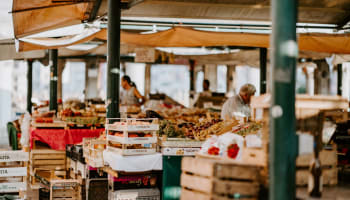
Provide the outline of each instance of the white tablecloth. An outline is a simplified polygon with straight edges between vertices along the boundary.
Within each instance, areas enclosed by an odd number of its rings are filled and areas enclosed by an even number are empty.
[[[107,163],[113,170],[117,171],[134,172],[140,172],[156,170],[162,170],[162,154],[158,153],[154,154],[137,156],[124,156],[118,155],[115,153],[106,150],[103,152],[104,162]]]

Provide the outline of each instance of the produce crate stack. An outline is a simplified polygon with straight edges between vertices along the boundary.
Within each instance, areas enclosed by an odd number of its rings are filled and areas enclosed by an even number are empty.
[[[36,170],[35,173],[35,177],[40,185],[39,195],[39,199],[44,200],[55,200],[59,199],[72,200],[77,200],[81,198],[79,194],[79,184],[77,180],[71,179],[63,179],[55,174],[55,172],[51,170]]]
[[[105,171],[108,172],[109,191],[108,192],[110,200],[143,199],[160,200],[160,193],[159,188],[161,180],[159,173],[150,169],[151,173],[138,169],[134,172],[136,166],[137,160],[143,160],[151,165],[158,166],[161,155],[157,151],[157,144],[158,140],[157,133],[159,129],[158,119],[148,118],[144,119],[124,118],[117,119],[107,119],[106,129],[107,137],[107,147],[104,153],[105,157],[104,158],[105,163],[109,165],[109,167],[105,167]],[[136,158],[135,163],[131,164],[130,162],[135,162],[130,158]],[[133,165],[131,170],[126,163]],[[120,160],[119,162],[126,161],[122,164],[117,162],[115,159]],[[159,161],[152,160],[153,158]]]
[[[136,119],[126,118],[124,119],[107,119],[106,132],[107,130],[107,150],[117,154],[125,156],[134,155],[141,155],[152,154],[156,153],[157,141],[157,131],[159,130],[158,119]]]
[[[79,199],[86,199],[86,164],[85,159],[83,155],[83,145],[66,145],[67,166],[69,173],[71,179],[75,179],[78,180],[79,186],[79,195],[80,195]]]
[[[320,153],[319,157],[321,165],[322,171],[322,175],[323,179],[322,184],[326,186],[332,186],[337,185],[338,181],[337,157],[337,152],[335,147],[334,149],[330,150],[322,150]],[[310,155],[303,155],[298,157],[296,163],[297,167],[296,178],[296,185],[299,186],[307,186],[310,175],[310,170],[309,170],[311,163],[314,158],[313,154],[308,154]]]
[[[26,179],[27,175],[27,163],[29,159],[29,153],[18,150],[19,151],[0,151],[0,196],[8,194],[14,195],[15,197],[19,198],[20,193],[24,195],[27,188],[27,183]],[[25,195],[22,196],[25,198]]]
[[[181,184],[182,188],[181,195],[181,200],[195,199],[208,200],[221,200],[240,199],[244,200],[257,199],[259,198],[260,178],[260,167],[255,165],[239,163],[233,161],[196,158],[185,157],[182,161],[182,167]]]
[[[34,175],[36,170],[52,170],[56,172],[57,173],[62,174],[66,177],[66,153],[65,151],[61,151],[49,149],[32,149],[30,153],[30,178],[31,184],[35,185],[35,179]]]
[[[86,199],[91,200],[95,199],[108,200],[108,184],[107,173],[103,171],[104,166],[103,152],[106,148],[106,140],[99,138],[83,138],[83,153],[86,163],[83,169],[83,165],[78,164],[77,169],[81,172],[82,176],[82,180],[84,181],[86,194]]]
[[[94,138],[83,138],[83,155],[87,163],[91,166],[95,168],[99,168],[104,167],[103,152],[106,148],[106,140]]]

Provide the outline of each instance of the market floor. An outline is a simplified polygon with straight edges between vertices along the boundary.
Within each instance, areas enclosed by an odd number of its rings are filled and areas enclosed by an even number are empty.
[[[307,188],[305,187],[301,188],[297,188],[297,196],[299,199],[306,200],[349,200],[350,198],[350,185],[347,186],[328,187],[326,187],[324,188],[322,194],[322,198],[312,198],[308,196]]]
[[[308,200],[349,200],[350,198],[350,170],[339,171],[338,173],[338,185],[335,187],[324,187],[323,190],[322,194],[322,198],[311,198],[308,196],[307,187],[297,188],[297,196],[299,199]]]

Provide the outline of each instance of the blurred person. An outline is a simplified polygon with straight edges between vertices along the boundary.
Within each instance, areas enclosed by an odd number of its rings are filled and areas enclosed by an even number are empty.
[[[128,106],[133,105],[137,105],[139,106],[145,103],[145,99],[140,93],[137,89],[135,83],[131,81],[130,77],[126,75],[125,74],[122,78],[121,83],[122,88],[123,88],[120,93],[121,106],[122,105],[126,105]]]
[[[200,96],[208,96],[208,97],[212,96],[212,93],[209,88],[210,88],[210,84],[209,80],[205,79],[204,81],[203,79],[203,92],[200,93]]]
[[[251,113],[250,104],[251,95],[252,96],[254,96],[256,89],[254,85],[250,84],[244,84],[240,89],[240,90],[239,94],[232,97],[227,100],[226,101],[223,105],[221,113],[221,118],[224,119],[231,119],[235,117],[235,113],[243,114],[245,117],[249,117]]]

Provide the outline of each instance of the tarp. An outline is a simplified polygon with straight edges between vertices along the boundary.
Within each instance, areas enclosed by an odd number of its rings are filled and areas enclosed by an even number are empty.
[[[53,3],[52,0],[13,0],[12,15],[13,17],[14,35],[17,39],[18,38],[28,35],[41,32],[47,30],[79,23],[89,18],[89,14],[91,9],[93,5],[93,1],[82,0],[70,1],[62,1],[58,3]]]
[[[99,37],[100,34],[104,34],[104,32],[99,29],[95,28],[89,28],[84,30],[81,34],[59,38],[23,38],[19,39],[18,47],[17,47],[19,52],[23,51],[27,51],[43,49],[56,49],[61,47],[65,47],[83,43]]]
[[[144,34],[132,33],[121,31],[121,43],[143,46],[156,47],[191,47],[214,46],[234,46],[257,47],[268,48],[270,44],[269,39],[271,35],[265,34],[242,33],[220,32],[201,31],[183,27],[175,27],[168,30],[150,34]],[[300,51],[307,51],[342,54],[350,54],[350,34],[331,34],[309,33],[307,34],[299,34],[298,41]],[[106,29],[101,29],[100,31],[88,36],[84,39],[74,41],[70,38],[68,38],[72,42],[66,42],[65,45],[61,45],[63,40],[68,39],[66,38],[53,39],[51,38],[41,38],[38,44],[39,39],[26,38],[26,40],[20,39],[20,51],[34,50],[38,49],[48,49],[72,45],[80,42],[84,42],[95,38],[103,40],[107,40],[107,33]],[[54,45],[56,40],[58,45]],[[78,36],[75,38],[83,38]]]

